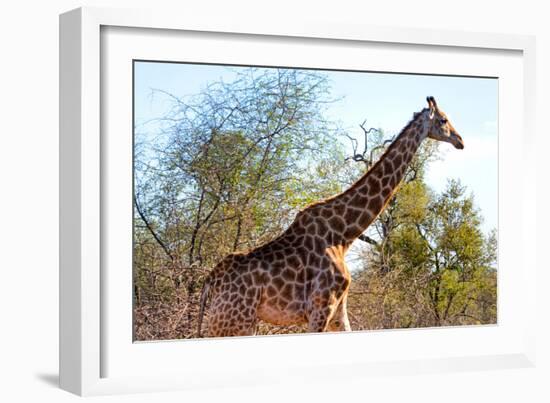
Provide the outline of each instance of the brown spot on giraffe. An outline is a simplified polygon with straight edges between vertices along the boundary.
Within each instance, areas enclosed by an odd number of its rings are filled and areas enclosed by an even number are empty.
[[[374,194],[378,193],[380,190],[380,180],[376,177],[372,176],[374,177],[370,177],[366,185],[366,189],[369,193]]]
[[[393,163],[397,166],[401,166],[402,160],[403,160],[403,156],[401,154],[397,154],[393,161]]]
[[[362,213],[361,209],[356,208],[349,206],[346,210],[346,212],[344,216],[344,221],[347,222],[357,222],[357,220]]]
[[[307,207],[299,213],[289,228],[274,240],[246,253],[235,253],[227,256],[212,270],[206,280],[201,294],[198,335],[201,336],[201,324],[209,296],[211,301],[208,313],[208,337],[251,335],[255,334],[257,320],[283,325],[307,323],[310,332],[351,330],[347,314],[347,295],[351,280],[344,258],[351,244],[372,222],[378,216],[401,181],[406,169],[421,143],[426,137],[450,143],[459,149],[465,148],[463,141],[445,115],[437,106],[434,97],[427,97],[428,107],[414,114],[413,120],[409,122],[376,163],[358,180],[350,187],[340,194]]]
[[[354,207],[360,208],[364,208],[368,200],[368,198],[364,195],[360,193],[356,193],[352,198],[349,204]],[[363,190],[365,191],[368,189],[366,188]]]
[[[375,196],[370,199],[370,200],[367,207],[368,210],[373,212],[376,211],[380,211],[383,203],[382,200],[383,199],[379,196]]]
[[[345,222],[341,216],[333,216],[328,222],[329,226],[333,229],[334,232],[341,233],[345,230],[346,223]]]

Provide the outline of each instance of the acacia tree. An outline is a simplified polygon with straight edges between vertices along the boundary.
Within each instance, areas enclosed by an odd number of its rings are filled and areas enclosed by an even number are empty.
[[[135,269],[137,305],[166,302],[172,306],[180,300],[188,314],[183,316],[188,325],[194,318],[192,311],[204,274],[225,255],[233,251],[248,249],[273,238],[287,226],[298,208],[311,201],[334,194],[340,190],[339,172],[344,166],[342,147],[336,139],[336,127],[323,118],[323,110],[329,101],[327,79],[321,74],[299,70],[279,69],[246,69],[236,73],[233,81],[212,83],[196,96],[183,98],[163,92],[173,103],[173,108],[159,122],[160,133],[140,133],[136,142],[135,161]]]
[[[428,258],[426,262],[417,262],[426,266],[423,270],[429,270],[429,280],[428,295],[434,324],[439,326],[456,322],[479,323],[494,323],[496,319],[496,277],[496,231],[491,232],[488,236],[484,236],[480,229],[481,218],[474,204],[473,196],[466,196],[466,188],[455,180],[450,180],[445,191],[433,197],[428,204],[426,219],[415,225],[417,231],[403,232],[396,242],[401,242],[406,246],[411,242],[422,241]],[[491,288],[495,292],[488,302],[484,291]],[[413,248],[403,247],[403,251],[407,252]]]

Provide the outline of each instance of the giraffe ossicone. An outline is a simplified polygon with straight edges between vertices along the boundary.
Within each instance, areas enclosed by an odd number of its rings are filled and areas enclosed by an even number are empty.
[[[424,139],[429,138],[450,143],[457,149],[464,148],[463,140],[451,124],[444,112],[439,109],[433,97],[427,97],[428,107],[416,113],[376,163],[350,187],[338,195],[315,203],[300,211],[288,229],[275,239],[246,253],[233,253],[224,258],[211,272],[207,278],[201,294],[197,336],[201,337],[201,326],[208,297],[211,301],[207,317],[209,337],[255,335],[257,321],[262,320],[276,325],[307,324],[310,332],[351,331],[346,306],[351,277],[344,258],[353,241],[362,234],[383,210],[393,195],[404,176],[407,167]]]

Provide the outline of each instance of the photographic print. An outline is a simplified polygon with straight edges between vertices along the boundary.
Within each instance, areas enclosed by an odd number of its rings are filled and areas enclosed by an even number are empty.
[[[135,60],[133,64],[133,281],[134,337],[136,341],[394,329],[497,324],[498,116],[498,78],[290,68],[218,65]]]

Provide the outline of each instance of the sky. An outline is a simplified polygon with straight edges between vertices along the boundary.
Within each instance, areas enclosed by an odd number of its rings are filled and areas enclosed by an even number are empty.
[[[450,121],[466,143],[464,150],[458,150],[446,143],[441,145],[442,160],[431,163],[427,171],[426,182],[436,191],[442,191],[449,178],[458,178],[471,194],[484,219],[482,228],[485,233],[497,227],[498,181],[498,80],[493,78],[481,78],[358,72],[322,71],[328,77],[331,90],[330,97],[339,100],[329,105],[326,116],[338,122],[350,135],[358,138],[360,146],[363,134],[359,124],[366,120],[366,127],[382,128],[387,137],[399,133],[416,112],[426,107],[426,95],[434,96],[439,106],[448,116]],[[235,67],[172,63],[136,62],[134,68],[135,125],[140,125],[153,119],[163,117],[172,104],[169,99],[159,94],[154,94],[152,90],[162,90],[179,97],[198,93],[210,83],[222,79],[229,83],[235,76]]]

